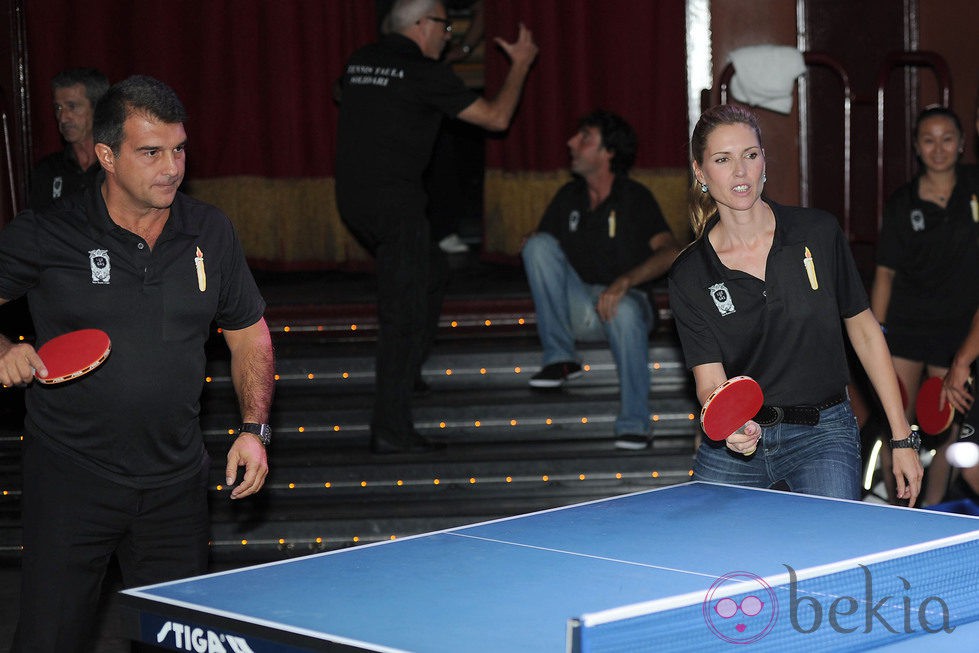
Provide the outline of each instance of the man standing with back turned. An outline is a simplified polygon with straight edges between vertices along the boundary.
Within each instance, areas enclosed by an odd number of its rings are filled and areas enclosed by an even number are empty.
[[[371,426],[371,449],[377,453],[426,451],[434,447],[414,430],[411,409],[411,393],[425,356],[435,336],[443,281],[430,275],[430,243],[423,178],[443,114],[490,130],[501,131],[508,127],[538,49],[526,27],[521,24],[516,42],[495,41],[509,57],[511,66],[498,94],[489,101],[468,88],[450,69],[437,61],[450,36],[451,26],[444,5],[436,0],[397,0],[386,21],[388,33],[377,43],[360,49],[348,60],[342,81],[336,171],[337,204],[344,223],[375,258],[377,271],[379,332],[375,371],[376,396]]]
[[[24,485],[22,499],[23,541],[21,611],[13,648],[14,653],[89,653],[102,580],[111,556],[115,553],[127,588],[206,572],[209,529],[207,498],[209,463],[199,423],[200,399],[205,373],[205,347],[214,321],[221,329],[231,354],[231,374],[244,424],[229,444],[224,476],[230,487],[244,466],[242,481],[230,491],[231,500],[245,497],[261,489],[267,473],[268,416],[273,390],[273,356],[263,303],[229,219],[217,209],[177,192],[185,171],[185,109],[173,90],[158,80],[137,75],[111,87],[96,107],[94,123],[95,150],[102,168],[94,186],[41,212],[25,210],[0,233],[0,303],[26,294],[39,345],[67,331],[96,327],[110,335],[112,351],[104,363],[89,373],[60,385],[29,385],[22,460]],[[32,384],[34,369],[42,379],[48,371],[32,346],[0,338],[0,384]]]

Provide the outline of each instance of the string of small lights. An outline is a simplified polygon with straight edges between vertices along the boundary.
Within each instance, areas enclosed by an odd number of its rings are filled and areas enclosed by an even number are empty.
[[[347,381],[374,381],[374,369],[355,370],[351,369],[306,369],[298,372],[276,373],[275,380],[283,382],[300,381],[317,381],[330,380],[342,382]],[[433,379],[439,376],[462,378],[467,377],[475,378],[496,375],[521,375],[538,372],[540,365],[520,366],[500,366],[482,365],[469,367],[445,368],[439,372],[423,371],[427,379]],[[583,373],[608,374],[616,374],[615,362],[605,363],[583,363],[582,368]],[[649,364],[652,372],[665,371],[673,371],[682,368],[682,363],[675,361],[655,361]],[[232,383],[229,374],[207,375],[204,382],[211,384],[223,385]]]
[[[359,332],[367,334],[376,332],[379,324],[375,315],[366,315],[360,320],[355,322],[342,318],[324,318],[312,323],[305,322],[292,324],[282,323],[282,319],[269,318],[269,327],[273,336],[292,333],[297,334],[333,334]],[[482,311],[480,316],[454,317],[445,317],[445,310],[437,325],[444,330],[459,330],[489,328],[512,328],[531,327],[536,328],[536,315],[532,312],[526,316],[514,315],[516,311],[504,312]],[[660,325],[673,320],[670,309],[657,307]]]
[[[273,336],[284,334],[338,334],[359,332],[363,334],[371,334],[377,331],[378,325],[375,317],[365,318],[357,323],[342,319],[328,320],[321,320],[315,324],[302,323],[296,324],[270,324],[270,330]],[[439,321],[439,328],[447,330],[462,330],[488,328],[492,327],[509,329],[535,326],[536,322],[533,318],[528,318],[506,314],[472,317],[444,318]]]
[[[423,431],[479,428],[522,428],[526,430],[543,426],[551,427],[596,424],[612,424],[615,420],[615,415],[607,414],[595,416],[575,416],[524,418],[448,419],[433,421],[417,420],[414,427]],[[369,425],[365,423],[355,424],[329,424],[288,426],[277,425],[276,432],[282,434],[290,432],[305,434],[328,433],[360,433],[369,431]],[[692,422],[697,416],[689,412],[671,412],[673,413],[653,414],[651,418],[653,422],[662,422],[673,421]],[[235,432],[232,428],[226,429],[204,429],[204,436],[230,435]]]
[[[691,471],[675,472],[652,470],[653,471],[540,474],[516,476],[509,475],[480,477],[470,476],[446,478],[439,477],[406,479],[396,478],[365,480],[350,480],[315,482],[269,482],[264,487],[269,490],[352,489],[360,488],[367,489],[411,487],[443,487],[483,485],[508,486],[517,486],[523,484],[585,482],[629,481],[651,479],[662,479],[668,477],[681,477],[689,475]],[[226,488],[221,483],[213,488],[218,491],[222,491]]]
[[[592,481],[596,482],[623,481],[639,482],[652,479],[662,483],[677,483],[692,478],[693,470],[663,471],[652,470],[643,472],[598,472],[590,474],[549,474],[477,478],[473,477],[448,478],[426,478],[364,481],[348,481],[326,482],[322,484],[309,483],[269,484],[267,488],[289,489],[320,488],[325,490],[343,488],[376,488],[384,486],[390,489],[419,485],[444,488],[454,485],[482,485],[513,486],[518,484],[543,483],[555,484]],[[367,543],[393,540],[417,533],[411,532],[396,533],[378,533],[292,537],[263,537],[213,540],[209,543],[213,549],[235,550],[273,548],[283,551],[319,551]],[[219,485],[215,489],[220,490],[224,488]]]

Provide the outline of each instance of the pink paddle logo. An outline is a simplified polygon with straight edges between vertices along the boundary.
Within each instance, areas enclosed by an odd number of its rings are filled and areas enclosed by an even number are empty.
[[[702,605],[704,618],[709,628],[719,638],[731,644],[749,644],[764,638],[774,627],[778,614],[778,602],[774,591],[762,578],[748,572],[739,571],[726,574],[713,583],[707,593]],[[734,590],[734,586],[738,586],[736,594],[730,594]]]

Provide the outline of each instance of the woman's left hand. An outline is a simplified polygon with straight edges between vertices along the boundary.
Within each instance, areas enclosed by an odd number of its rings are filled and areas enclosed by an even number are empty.
[[[921,483],[924,473],[919,458],[918,451],[912,448],[892,449],[892,467],[896,482],[896,495],[898,499],[908,499],[908,507],[913,507],[921,490]]]
[[[729,436],[726,440],[726,444],[727,448],[739,454],[747,456],[753,453],[757,447],[757,444],[762,433],[761,427],[755,421],[749,421],[740,429]]]

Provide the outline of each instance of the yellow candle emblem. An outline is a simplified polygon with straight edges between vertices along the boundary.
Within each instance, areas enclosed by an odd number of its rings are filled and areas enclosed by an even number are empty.
[[[813,258],[808,246],[805,249],[805,257],[803,260],[804,266],[806,270],[811,287],[814,291],[818,289],[818,281],[816,275]]]
[[[204,264],[203,253],[198,246],[196,249],[196,256],[194,260],[196,271],[199,289],[203,293],[206,289],[206,276]]]

